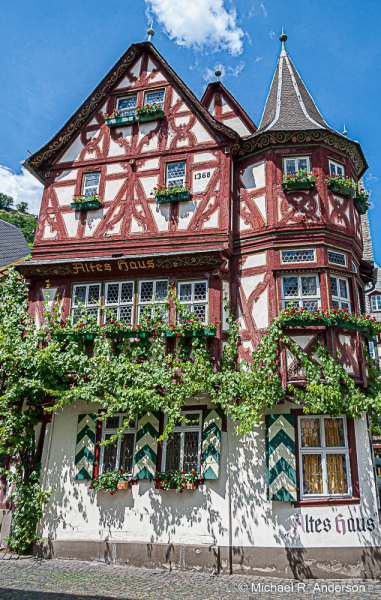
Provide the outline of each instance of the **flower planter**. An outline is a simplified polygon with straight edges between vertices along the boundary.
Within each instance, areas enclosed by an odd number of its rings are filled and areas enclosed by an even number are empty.
[[[369,208],[367,201],[360,197],[354,197],[354,205],[357,211],[360,215],[366,214]]]
[[[165,337],[170,338],[172,338],[177,337],[178,333],[177,331],[176,331],[169,330],[165,331]]]
[[[182,484],[183,489],[186,490],[196,490],[198,486],[197,482],[190,481],[192,482],[187,482]]]
[[[71,208],[76,211],[93,210],[98,209],[102,206],[102,202],[99,200],[87,200],[89,201],[79,202],[75,202],[71,203]]]
[[[282,184],[282,188],[284,191],[303,190],[309,190],[314,188],[315,186],[315,182],[305,181],[296,181],[294,182],[283,182]]]
[[[299,327],[318,326],[324,326],[329,325],[331,324],[331,320],[327,318],[323,318],[319,319],[318,318],[314,319],[303,320],[293,319],[286,319],[288,320],[282,322],[282,325],[286,326],[290,326],[294,327],[295,326]]]
[[[118,490],[127,490],[131,488],[132,484],[131,482],[127,481],[119,481],[117,485]]]
[[[139,113],[136,115],[139,122],[147,122],[156,120],[160,120],[164,118],[164,112],[161,108],[157,110],[139,114]]]
[[[89,341],[93,341],[95,338],[97,334],[92,332],[85,332],[83,335],[84,340]]]
[[[137,333],[137,337],[139,337],[141,339],[147,339],[151,335],[150,332],[146,331],[138,331]]]
[[[80,333],[76,334],[70,334],[68,335],[68,339],[71,341],[82,341],[84,339],[84,335]]]
[[[106,125],[111,128],[119,126],[127,126],[132,125],[136,123],[137,119],[135,115],[124,115],[126,116],[122,116],[109,119],[105,119]]]
[[[205,328],[204,331],[204,335],[207,337],[215,337],[216,335],[216,331],[215,329]]]
[[[131,331],[116,331],[114,332],[106,332],[106,337],[110,339],[121,339],[136,338],[137,336],[137,332]]]
[[[346,197],[349,197],[354,195],[354,191],[352,188],[342,185],[341,185],[334,181],[329,181],[328,186],[331,191],[339,194]]]
[[[181,201],[186,201],[190,199],[191,195],[189,191],[185,191],[183,192],[179,192],[170,194],[160,195],[156,196],[155,198],[157,203],[165,203]]]
[[[340,327],[348,329],[360,331],[358,332],[362,333],[369,334],[370,332],[369,328],[365,325],[359,325],[355,323],[342,319],[338,319],[336,323],[337,326]]]
[[[66,340],[68,338],[68,334],[66,333],[57,333],[52,335],[53,339],[60,341]]]
[[[205,330],[200,330],[196,329],[198,330],[185,330],[184,332],[184,336],[187,337],[204,337],[205,335]]]

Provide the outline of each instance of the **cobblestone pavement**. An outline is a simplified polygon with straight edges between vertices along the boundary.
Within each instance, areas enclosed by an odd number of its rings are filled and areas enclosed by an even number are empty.
[[[221,575],[213,576],[205,573],[152,570],[125,566],[113,566],[100,563],[63,560],[39,560],[31,558],[27,560],[9,560],[0,562],[0,600],[182,600],[275,600],[291,598],[295,600],[364,600],[381,598],[381,583],[368,580],[318,580],[303,582],[235,575],[231,576]]]

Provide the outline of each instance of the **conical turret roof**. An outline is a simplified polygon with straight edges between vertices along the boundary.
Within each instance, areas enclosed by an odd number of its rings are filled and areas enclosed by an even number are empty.
[[[331,129],[324,120],[289,56],[285,47],[286,36],[283,32],[280,38],[282,45],[282,50],[266,102],[262,118],[257,133],[266,131],[318,129]]]

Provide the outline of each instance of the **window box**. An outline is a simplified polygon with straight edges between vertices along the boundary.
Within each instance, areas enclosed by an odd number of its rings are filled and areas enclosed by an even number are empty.
[[[137,116],[139,122],[146,122],[163,119],[165,115],[163,109],[159,108],[153,111],[148,111],[145,113],[138,113]]]
[[[369,208],[369,206],[368,202],[364,198],[360,196],[356,196],[355,198],[354,196],[354,205],[357,211],[360,215],[366,214]]]
[[[132,482],[130,481],[118,481],[117,486],[118,491],[131,489],[130,488],[132,487]]]
[[[328,318],[320,318],[322,319],[314,318],[304,320],[298,319],[288,319],[282,323],[285,327],[290,326],[304,327],[315,326],[323,326],[330,325],[332,321]]]
[[[101,208],[102,204],[102,201],[98,199],[100,198],[88,197],[87,200],[84,196],[82,201],[75,201],[71,204],[71,208],[76,211],[94,210],[97,209]]]
[[[165,203],[182,201],[186,201],[190,199],[191,195],[190,191],[186,191],[182,192],[177,192],[161,195],[156,196],[155,198],[157,203]]]
[[[180,337],[181,334],[178,331],[174,330],[166,330],[165,333],[165,337],[169,338]]]
[[[57,333],[52,335],[53,339],[55,339],[59,341],[63,341],[67,339],[69,334],[65,333]]]
[[[137,332],[131,331],[117,331],[113,332],[107,331],[106,334],[105,334],[107,338],[112,339],[121,339],[136,338],[137,336]]]
[[[293,182],[283,182],[282,184],[282,188],[284,191],[303,190],[309,190],[315,187],[315,182],[307,181],[297,181]]]
[[[184,336],[187,337],[215,337],[216,333],[216,329],[205,328],[201,328],[203,329],[197,329],[185,330],[184,332]]]
[[[137,332],[137,337],[139,337],[141,339],[146,339],[150,337],[150,335],[152,335],[150,331],[141,331],[141,330]]]
[[[337,319],[335,324],[339,327],[345,328],[358,331],[365,334],[370,334],[370,332],[369,327],[352,322],[348,321],[345,319]]]
[[[129,126],[134,124],[138,121],[137,120],[136,116],[132,114],[128,115],[125,115],[112,118],[108,119],[105,119],[106,125],[111,128],[123,126]]]
[[[333,180],[329,181],[328,186],[331,191],[339,194],[346,197],[349,197],[354,195],[354,190],[348,186],[342,185],[337,182]]]

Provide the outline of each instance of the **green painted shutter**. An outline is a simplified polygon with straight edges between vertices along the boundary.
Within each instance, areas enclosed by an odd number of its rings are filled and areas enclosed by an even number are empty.
[[[201,477],[205,479],[218,479],[219,475],[220,452],[221,442],[222,414],[222,408],[213,408],[204,411],[204,420],[202,438],[202,452]]]
[[[95,453],[96,433],[96,416],[92,414],[79,414],[78,419],[75,460],[75,480],[85,480],[92,479],[93,473]]]
[[[133,475],[139,479],[153,479],[156,471],[157,455],[157,439],[159,432],[159,412],[148,412],[138,417],[134,463],[134,468]]]
[[[296,465],[295,430],[295,420],[294,415],[290,414],[279,415],[279,414],[266,415],[266,451],[267,499],[274,501],[296,502],[297,498]]]

